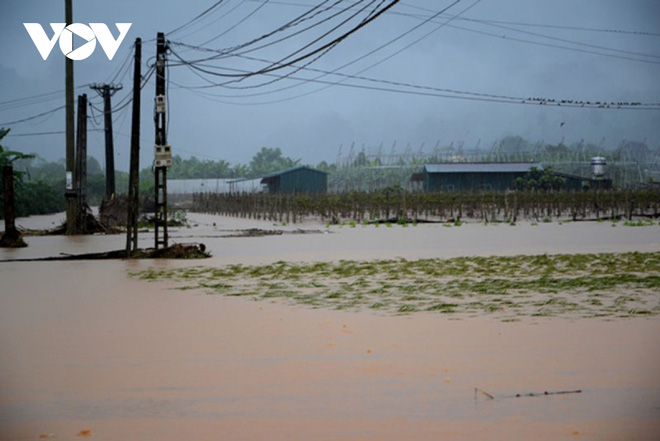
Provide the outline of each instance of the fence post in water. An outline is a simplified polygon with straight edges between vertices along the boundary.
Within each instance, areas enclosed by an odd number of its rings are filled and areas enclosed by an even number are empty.
[[[4,166],[2,172],[4,199],[4,210],[5,232],[0,238],[0,247],[9,247],[13,248],[18,247],[26,247],[27,245],[22,239],[18,231],[15,226],[15,208],[14,191],[13,166],[10,164]]]

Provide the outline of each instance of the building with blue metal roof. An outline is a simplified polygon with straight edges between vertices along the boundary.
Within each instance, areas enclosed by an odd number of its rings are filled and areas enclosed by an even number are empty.
[[[502,191],[515,188],[515,182],[517,178],[525,176],[533,167],[542,170],[542,165],[535,163],[444,163],[440,164],[425,164],[421,177],[423,190],[428,192],[441,191],[468,191],[472,192],[485,191]]]
[[[269,193],[294,194],[322,194],[327,192],[327,181],[328,173],[305,166],[299,166],[272,173],[261,178],[261,183],[264,187],[264,191]]]

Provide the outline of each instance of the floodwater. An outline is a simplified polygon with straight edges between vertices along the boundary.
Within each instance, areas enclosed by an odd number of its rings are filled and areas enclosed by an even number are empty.
[[[0,441],[54,438],[71,441],[90,433],[96,440],[402,440],[526,439],[651,440],[660,439],[660,318],[566,320],[561,318],[524,318],[521,322],[504,323],[484,317],[451,320],[442,315],[381,316],[368,312],[330,311],[174,290],[169,282],[148,283],[128,277],[128,272],[153,267],[271,262],[277,260],[329,260],[403,257],[410,258],[555,252],[659,251],[658,227],[612,227],[608,224],[559,224],[444,227],[437,225],[410,227],[332,227],[328,233],[247,238],[218,238],[233,228],[276,228],[270,223],[190,215],[199,227],[172,231],[173,242],[204,242],[216,257],[203,261],[0,262]],[[74,238],[28,237],[29,249],[0,251],[2,259],[121,249],[125,236],[98,236]],[[524,394],[576,390],[582,393],[529,397]],[[325,230],[325,226],[308,224],[301,228]],[[19,221],[46,224],[50,218]],[[298,226],[276,227],[292,232]]]

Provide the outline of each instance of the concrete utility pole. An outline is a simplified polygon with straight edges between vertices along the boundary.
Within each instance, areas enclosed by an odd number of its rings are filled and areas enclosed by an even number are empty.
[[[65,76],[66,98],[66,188],[65,192],[66,204],[66,212],[67,234],[75,234],[76,226],[76,220],[78,216],[77,210],[76,191],[73,186],[73,174],[75,166],[75,135],[74,112],[74,69],[73,60],[65,57]],[[67,26],[73,23],[72,0],[65,0],[65,19]]]
[[[78,97],[78,116],[75,169],[74,178],[77,197],[76,205],[77,217],[75,223],[75,228],[68,234],[83,234],[87,233],[87,208],[86,203],[87,163],[87,95],[83,94]]]
[[[112,123],[111,97],[118,91],[124,87],[120,84],[98,84],[94,83],[89,86],[98,93],[104,99],[104,119],[105,141],[105,154],[106,176],[106,190],[105,194],[106,200],[110,200],[115,193],[115,178],[114,155]]]
[[[138,222],[139,200],[139,161],[140,139],[140,112],[141,90],[141,39],[137,38],[135,42],[134,71],[133,97],[132,108],[132,130],[131,135],[129,179],[128,199],[127,230],[126,254],[129,258],[132,252],[138,250]]]
[[[155,144],[154,148],[155,162],[155,249],[168,247],[167,214],[167,167],[171,165],[171,147],[167,144],[166,121],[166,87],[165,70],[167,59],[167,46],[164,33],[158,33],[157,38],[156,73],[156,81]],[[162,229],[162,239],[160,235]]]

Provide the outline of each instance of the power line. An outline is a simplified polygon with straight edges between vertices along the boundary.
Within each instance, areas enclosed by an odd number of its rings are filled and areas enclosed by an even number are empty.
[[[121,110],[127,107],[131,103],[133,99],[132,94],[128,93],[125,98],[117,104],[112,110],[113,113]],[[151,77],[155,71],[155,65],[152,65],[149,70],[143,77],[140,89],[144,88],[149,81]]]
[[[648,54],[623,50],[597,45],[570,40],[551,36],[534,32],[520,30],[486,21],[469,19],[470,22],[474,22],[498,28],[520,33],[533,36],[575,45],[624,54],[660,59],[660,55]],[[610,54],[605,54],[597,52],[584,51],[588,53],[594,53],[607,56],[633,60],[637,61],[653,63],[660,63],[660,62],[626,57],[622,57]],[[572,49],[567,47],[562,47],[566,49]]]
[[[301,78],[290,76],[290,80],[369,90],[433,97],[459,99],[474,101],[528,105],[539,105],[574,108],[625,109],[648,110],[660,110],[660,103],[645,103],[633,101],[584,100],[568,99],[559,99],[539,97],[520,97],[490,94],[439,88],[428,86],[386,80],[319,70],[319,69],[306,68],[303,70],[309,70],[366,82],[380,84],[376,86],[352,83],[327,81],[316,78]],[[187,90],[189,87],[172,82],[172,83]],[[405,89],[397,89],[388,86],[402,87]],[[275,74],[266,74],[270,76],[275,76]],[[232,98],[230,95],[223,98]]]
[[[583,28],[571,26],[553,25],[545,25],[541,24],[477,19],[454,16],[454,19],[495,27],[507,30],[565,43],[618,53],[651,58],[660,58],[660,55],[640,53],[613,48],[562,38],[512,28],[503,25],[527,27],[539,27],[572,30],[653,36],[660,36],[660,34],[650,32],[608,29],[588,28]],[[653,64],[660,64],[658,61],[629,57],[613,54],[579,49],[560,45],[556,45],[500,35],[459,26],[452,25],[451,28],[462,30],[500,39],[506,39],[517,42],[573,51],[593,54],[603,56],[628,60]],[[423,20],[427,20],[430,16],[420,14],[408,13],[397,11],[388,11],[388,13]],[[401,3],[401,5],[423,11],[435,13],[432,9]],[[270,0],[274,3],[288,5],[304,6],[306,5]],[[264,0],[251,0],[259,3]]]
[[[284,58],[274,63],[271,63],[271,66],[281,66],[282,62],[296,55],[309,47],[310,47],[335,31],[353,19],[366,10],[370,6],[377,0],[372,0],[372,2],[356,12],[334,27],[311,42]],[[314,54],[315,56],[309,60],[306,64],[301,67],[296,67],[293,73],[294,73],[318,60],[339,44],[340,40],[335,41],[337,42],[332,42]],[[362,21],[361,25],[369,22],[374,15],[376,8]],[[255,50],[253,49],[242,53],[252,52]],[[380,7],[386,0],[381,0]],[[259,72],[267,72],[267,69],[264,69]],[[241,78],[235,81],[241,81],[245,78]],[[234,81],[230,81],[227,83],[236,82]]]
[[[614,29],[587,27],[573,26],[557,24],[547,24],[497,20],[475,19],[465,17],[458,20],[470,21],[527,27],[535,27],[557,29],[581,31],[587,32],[604,33],[624,34],[645,36],[660,37],[660,33],[646,31]],[[262,3],[267,2],[274,5],[279,5],[299,7],[307,7],[312,6],[304,3],[290,2],[279,0],[248,0],[257,3]],[[404,16],[422,19],[426,17],[419,14],[408,13],[397,10],[390,10],[387,14]],[[401,1],[399,5],[414,9],[432,13],[435,12],[431,9]]]
[[[219,0],[210,7],[199,14],[195,17],[189,21],[178,27],[168,32],[169,35],[172,35],[189,26],[196,22],[222,4],[226,0]]]
[[[36,119],[45,116],[53,114],[65,108],[66,106],[67,105],[63,105],[58,107],[39,114],[29,117],[14,121],[0,123],[0,126],[8,126],[28,121]]]
[[[576,48],[554,44],[528,40],[504,35],[491,33],[489,32],[466,28],[453,25],[449,25],[449,27],[473,33],[475,33],[508,41],[512,41],[529,44],[540,46],[566,50],[580,53],[584,53],[608,57],[640,62],[651,64],[660,64],[660,61],[655,61],[636,58],[613,54],[611,54],[595,51]],[[615,49],[606,49],[612,51]]]
[[[247,16],[240,20],[232,26],[211,38],[207,40],[200,45],[204,45],[214,41],[234,29],[245,21],[251,16],[266,5],[269,1],[267,0],[264,3],[258,6]],[[248,0],[243,0],[227,12],[211,22],[197,30],[196,33],[214,24],[223,19],[242,6]],[[183,36],[179,38],[187,38]]]
[[[310,46],[309,44],[293,53],[266,67],[258,70],[239,74],[233,73],[223,73],[210,71],[199,67],[197,62],[190,62],[185,60],[173,51],[172,52],[182,63],[207,74],[221,77],[232,78],[246,78],[252,76],[266,74],[292,66],[301,61],[314,56],[333,47],[377,18],[396,4],[400,0],[392,0],[389,4],[383,7],[379,10],[373,10],[368,17],[358,24],[338,37],[305,54],[284,63],[282,62],[301,52]],[[346,23],[345,20],[340,26]],[[337,26],[332,30],[337,30]]]
[[[460,20],[469,21],[473,21],[481,23],[488,23],[529,27],[540,27],[557,29],[570,30],[605,33],[629,34],[634,35],[641,35],[659,37],[660,33],[641,31],[597,28],[590,28],[564,25],[548,24],[532,23],[509,21],[488,20],[480,19],[463,18]],[[406,2],[402,2],[401,5],[411,8],[428,12],[433,12],[433,10],[423,7],[410,4]],[[256,2],[261,0],[252,0]]]
[[[632,35],[650,36],[655,37],[660,37],[660,33],[649,32],[645,31],[620,30],[616,29],[590,28],[572,26],[548,24],[532,23],[516,22],[489,20],[477,20],[480,22],[527,27],[535,27],[557,29],[581,31],[603,33],[627,34]],[[478,21],[474,19],[463,18],[467,21]]]
[[[197,34],[207,28],[213,25],[228,16],[242,5],[246,0],[242,0],[240,3],[234,6],[229,10],[213,20],[206,24],[198,28],[195,28],[185,34],[180,36],[179,38],[188,38],[193,35]],[[222,8],[218,8],[219,11]]]
[[[48,132],[39,132],[19,134],[10,133],[8,136],[15,137],[30,137],[35,136],[58,135],[65,135],[67,131],[50,131]],[[103,131],[103,129],[88,129],[88,131],[95,132]]]
[[[104,82],[107,83],[121,83],[127,74],[130,70],[130,65],[131,67],[130,61],[133,57],[134,48],[136,43],[133,43],[130,50],[128,50],[126,56],[123,61],[116,73],[111,80]],[[121,78],[117,79],[121,73]]]
[[[328,7],[322,8],[325,4],[330,2],[330,0],[324,0],[319,4],[306,11],[288,22],[269,32],[258,37],[238,45],[218,51],[217,52],[221,55],[216,55],[208,59],[220,58],[219,56],[233,52],[252,45],[258,42],[266,39],[278,33],[299,25],[304,22],[310,20],[316,16],[333,8],[344,0],[336,0],[336,2]],[[295,33],[285,39],[294,36],[311,28],[311,27]],[[278,42],[284,40],[283,39],[276,41]],[[207,59],[202,61],[207,61]]]
[[[48,101],[53,101],[62,98],[65,92],[62,88],[62,90],[55,91],[26,97],[18,98],[0,102],[0,111],[19,108],[37,104],[41,104]],[[82,85],[75,88],[80,89],[88,87],[88,85]]]
[[[426,24],[431,23],[433,19],[449,10],[462,0],[457,0],[436,13],[423,22],[418,24],[405,32],[363,55],[329,72],[324,72],[317,78],[321,78],[332,73],[340,71],[360,61],[389,46],[420,28]],[[452,17],[416,40],[377,62],[356,73],[360,74],[392,58],[440,29],[449,23],[452,19]],[[256,85],[236,87],[226,86],[227,83],[223,83],[226,87],[240,89],[260,87],[286,78],[286,75],[267,82]],[[251,96],[270,94],[300,86],[302,84],[296,84],[272,91],[249,95]],[[285,99],[289,100],[321,91],[331,86],[328,85],[316,90]],[[457,17],[466,12],[478,4],[482,0],[478,0],[455,16]],[[306,64],[287,75],[291,75],[306,67]],[[237,54],[233,54],[242,58],[250,58]],[[218,84],[213,84],[214,88]],[[250,59],[257,60],[255,57]],[[259,61],[266,62],[264,59]]]
[[[194,62],[208,61],[227,57],[237,53],[237,51],[247,48],[278,33],[311,20],[335,8],[346,0],[337,0],[333,3],[327,6],[323,7],[329,0],[327,0],[309,10],[287,23],[259,37],[244,43],[229,48],[219,49],[209,49],[198,46],[189,46],[192,48],[217,54],[206,58],[194,60]],[[346,7],[331,15],[315,22],[309,26],[278,39],[262,45],[245,50],[242,54],[248,53],[263,49],[277,44],[311,30],[349,11],[358,4],[365,0],[359,0],[356,2],[351,2],[350,6]],[[369,5],[373,4],[375,0],[371,0],[371,3],[361,10],[365,10]],[[381,0],[382,3],[386,0]]]

